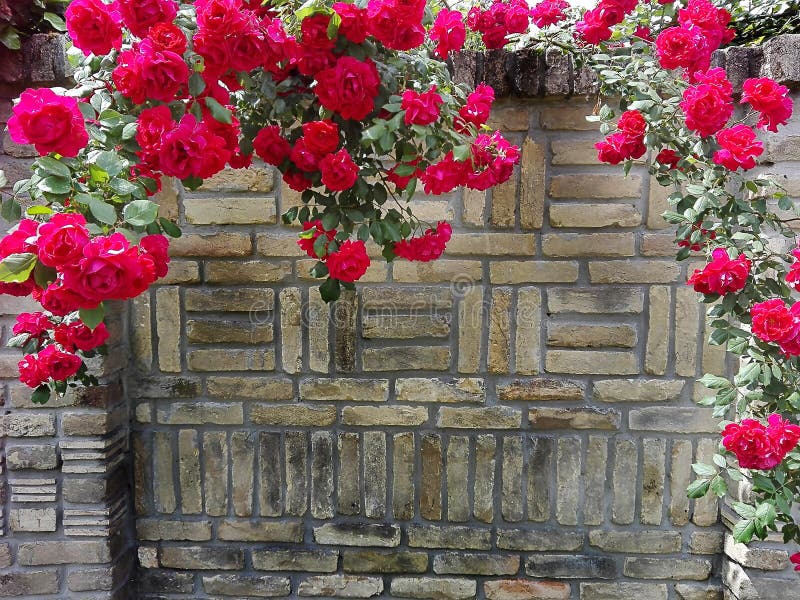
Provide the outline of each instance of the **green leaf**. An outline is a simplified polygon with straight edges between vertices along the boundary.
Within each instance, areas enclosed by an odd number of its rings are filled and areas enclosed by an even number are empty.
[[[705,374],[700,380],[701,384],[710,389],[719,389],[731,386],[730,381],[726,378],[721,377],[710,374]]]
[[[34,165],[37,169],[42,171],[45,175],[53,175],[62,178],[71,178],[71,172],[68,166],[56,159],[48,156],[46,156],[38,159]]]
[[[19,50],[21,47],[21,40],[18,33],[14,27],[6,26],[0,33],[0,42],[7,48],[11,50]]]
[[[48,215],[53,214],[53,210],[47,206],[36,205],[36,206],[29,207],[26,211],[27,216]]]
[[[111,178],[115,177],[124,170],[124,165],[115,152],[111,151],[104,151],[99,153],[95,158],[94,164],[105,172]]]
[[[45,385],[41,385],[34,390],[31,397],[31,401],[35,404],[41,405],[45,404],[49,401],[51,393],[49,386]]]
[[[16,283],[25,282],[29,277],[37,262],[37,258],[36,254],[30,253],[19,253],[17,254],[12,254],[5,258],[0,263],[0,282],[7,283]]]
[[[37,187],[43,192],[61,195],[70,194],[72,187],[72,182],[70,178],[66,178],[53,176],[48,176],[40,181]]]
[[[743,543],[747,543],[751,541],[755,530],[755,524],[753,520],[745,519],[736,523],[732,532],[734,539],[738,542]]]
[[[157,219],[159,207],[156,203],[149,200],[136,200],[125,206],[123,213],[124,221],[135,227],[141,227],[146,226],[153,222]]]
[[[44,20],[48,22],[54,30],[58,32],[62,32],[66,31],[66,25],[63,19],[58,15],[54,13],[50,12],[45,12],[43,15]]]
[[[104,304],[100,303],[95,309],[80,309],[79,316],[82,322],[88,327],[93,330],[103,321],[105,314]]]
[[[174,238],[179,238],[182,234],[181,230],[171,221],[161,216],[158,221],[164,233]]]
[[[706,495],[709,489],[710,484],[709,480],[699,479],[694,481],[688,486],[687,491],[687,496],[690,498],[700,498]]]
[[[711,480],[710,484],[710,488],[713,493],[718,497],[723,497],[727,492],[728,488],[727,484],[723,478],[718,475]]]
[[[138,130],[138,122],[133,122],[131,123],[127,123],[123,128],[121,135],[122,140],[129,140],[134,139]]]
[[[717,469],[710,465],[702,463],[696,463],[691,465],[693,470],[699,477],[714,477],[717,473]]]
[[[38,262],[33,270],[34,280],[38,286],[44,289],[51,283],[56,281],[57,277],[57,273],[56,269],[46,266],[39,262]]]
[[[212,117],[219,122],[230,125],[232,122],[232,114],[230,110],[225,107],[212,97],[208,96],[205,100],[206,107],[210,110]]]
[[[329,277],[319,288],[322,299],[326,302],[332,302],[337,300],[340,296],[341,292],[341,288],[339,280],[335,279]]]
[[[91,213],[99,222],[110,225],[114,225],[117,221],[118,217],[115,207],[107,203],[95,198],[89,198],[88,205]]]
[[[202,76],[200,72],[195,72],[189,79],[189,91],[192,96],[196,98],[204,91],[206,86],[205,81]]]
[[[0,215],[5,221],[12,222],[19,220],[22,214],[22,208],[16,200],[12,198],[6,198],[0,207]]]
[[[121,196],[131,195],[140,190],[140,188],[137,184],[122,178],[114,178],[109,181],[109,187]]]

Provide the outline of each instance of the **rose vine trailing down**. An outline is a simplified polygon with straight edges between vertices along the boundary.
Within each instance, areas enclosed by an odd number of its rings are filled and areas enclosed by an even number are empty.
[[[303,204],[282,216],[303,226],[298,245],[318,262],[311,273],[323,279],[322,297],[331,301],[363,275],[371,263],[365,245],[370,240],[382,247],[385,260],[434,260],[442,254],[452,232],[448,223],[421,224],[407,205],[420,183],[426,194],[445,194],[462,185],[482,191],[509,179],[520,150],[485,126],[495,97],[489,85],[470,90],[452,82],[445,60],[460,48],[553,47],[596,69],[600,98],[616,98],[593,115],[606,139],[597,143],[599,160],[631,170],[634,160],[644,160],[656,181],[673,189],[665,219],[676,226],[676,258],[709,259],[688,278],[710,308],[712,341],[740,358],[735,378],[706,375],[700,381],[717,394],[702,401],[720,418],[736,416],[740,421],[724,422],[720,447],[711,465],[697,464],[689,496],[726,495],[729,480],[748,482],[747,501],[733,504],[741,517],[733,536],[743,543],[779,529],[787,541],[800,541],[800,529],[790,514],[800,491],[800,358],[800,303],[792,302],[792,291],[800,288],[800,251],[788,223],[795,204],[769,178],[749,176],[764,148],[760,138],[788,123],[793,107],[786,88],[767,78],[749,79],[736,91],[722,68],[712,68],[712,53],[735,38],[727,8],[705,0],[670,1],[604,0],[588,12],[571,9],[565,0],[541,0],[530,8],[524,0],[495,0],[463,7],[429,4],[424,0],[359,0],[355,3],[310,0],[299,6],[287,0],[199,0],[179,3],[175,0],[73,0],[65,17],[78,60],[75,90],[27,90],[16,106],[8,128],[14,141],[33,144],[39,153],[30,179],[16,183],[2,206],[4,218],[23,217],[17,198],[29,195],[37,202],[0,243],[0,292],[35,297],[44,311],[20,316],[10,343],[26,351],[19,370],[39,403],[75,384],[94,382],[84,363],[108,337],[103,324],[103,302],[135,297],[168,271],[168,237],[181,235],[175,224],[161,217],[152,199],[163,176],[179,178],[190,190],[226,167],[248,167],[254,156],[279,169],[287,186],[301,193]],[[784,238],[786,249],[768,239],[768,234]]]

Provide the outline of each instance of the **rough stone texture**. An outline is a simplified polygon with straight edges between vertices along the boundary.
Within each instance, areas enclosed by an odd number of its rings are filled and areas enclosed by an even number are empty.
[[[3,350],[0,375],[9,383],[0,423],[5,456],[0,477],[5,543],[0,544],[0,596],[118,599],[137,560],[137,594],[144,600],[234,597],[377,597],[584,600],[706,600],[730,598],[790,598],[792,570],[782,549],[765,543],[746,548],[723,542],[716,501],[685,498],[693,462],[708,458],[718,440],[716,420],[692,402],[693,384],[704,368],[723,369],[723,357],[698,340],[705,330],[695,294],[684,285],[686,269],[672,261],[672,233],[661,217],[667,198],[639,164],[628,177],[593,158],[598,125],[585,120],[593,104],[565,96],[592,93],[593,79],[556,54],[462,54],[453,66],[460,80],[492,82],[500,97],[491,122],[512,135],[523,156],[510,182],[488,193],[471,191],[413,202],[421,215],[453,220],[455,233],[444,258],[433,264],[376,264],[364,282],[329,308],[321,303],[294,234],[276,223],[278,213],[301,201],[261,165],[242,171],[227,170],[191,194],[170,184],[160,198],[163,215],[178,219],[186,234],[173,243],[171,273],[120,318],[119,331],[128,331],[133,357],[126,387],[136,409],[129,443],[127,399],[112,372],[103,391],[66,397],[41,409],[14,380],[17,354]],[[723,57],[736,84],[762,70],[797,88],[798,38],[783,38],[764,47],[764,60],[746,50],[727,49]],[[769,140],[768,160],[778,163],[798,158],[796,134]],[[37,78],[58,71],[50,60],[63,46],[38,43]],[[22,177],[29,151],[8,146],[0,162]],[[24,303],[1,298],[4,330]],[[125,347],[111,347],[109,365],[127,362]],[[138,532],[138,552],[130,552],[126,531]],[[137,516],[136,527],[127,527],[127,497]],[[791,163],[775,166],[778,173],[795,169]]]

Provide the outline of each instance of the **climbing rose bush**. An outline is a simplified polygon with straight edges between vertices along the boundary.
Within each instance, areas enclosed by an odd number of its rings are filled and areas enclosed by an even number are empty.
[[[448,223],[421,223],[408,207],[418,188],[436,196],[463,186],[484,190],[508,180],[519,157],[519,149],[485,125],[495,96],[489,85],[473,90],[454,84],[443,59],[464,46],[467,34],[464,14],[421,1],[373,0],[362,3],[263,3],[251,0],[117,0],[72,0],[66,13],[77,85],[71,90],[29,89],[22,94],[7,125],[14,142],[33,145],[41,157],[33,163],[31,178],[17,183],[1,207],[4,218],[19,221],[0,242],[0,293],[34,297],[43,312],[21,316],[11,345],[22,348],[21,380],[35,390],[32,399],[39,403],[75,384],[94,384],[85,363],[109,337],[103,323],[106,302],[135,298],[168,272],[169,238],[181,235],[175,224],[162,217],[153,198],[166,177],[177,178],[190,190],[226,168],[245,168],[260,160],[279,169],[287,186],[301,194],[303,204],[288,211],[282,219],[304,225],[297,244],[317,262],[311,273],[324,280],[320,289],[325,301],[336,300],[342,287],[352,287],[371,266],[367,242],[380,246],[384,260],[430,261],[442,255],[452,232]],[[505,33],[527,30],[529,10],[519,3],[501,9]],[[36,203],[23,214],[19,201],[29,195]]]

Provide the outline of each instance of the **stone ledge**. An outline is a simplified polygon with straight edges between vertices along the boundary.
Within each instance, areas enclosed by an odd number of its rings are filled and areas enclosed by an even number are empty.
[[[30,84],[47,84],[51,86],[65,83],[68,78],[72,76],[73,71],[66,58],[66,49],[65,36],[58,34],[41,33],[33,35],[23,41],[21,49],[16,51],[9,50],[4,47],[0,47],[0,96],[12,97],[17,94],[20,88]]]
[[[494,88],[496,97],[515,97],[522,98],[545,97],[561,98],[597,94],[597,83],[592,70],[586,66],[578,68],[571,59],[552,48],[545,53],[529,50],[515,51],[491,50],[484,53],[466,51],[455,54],[450,65],[455,81],[473,86],[483,81]],[[800,34],[790,34],[773,38],[760,47],[744,47],[732,46],[717,51],[713,58],[713,65],[725,68],[735,89],[740,89],[744,79],[761,76],[770,77],[792,89],[800,89]]]

